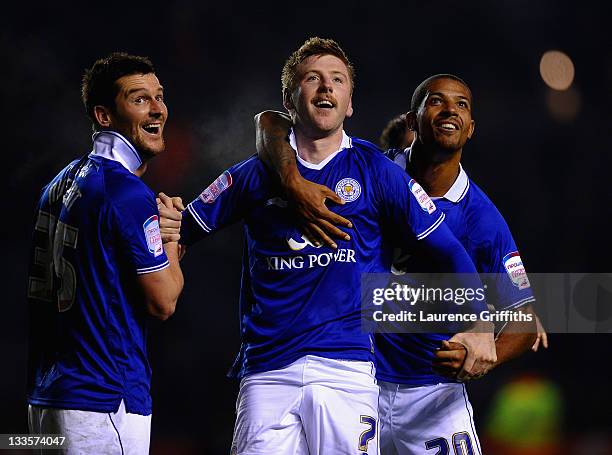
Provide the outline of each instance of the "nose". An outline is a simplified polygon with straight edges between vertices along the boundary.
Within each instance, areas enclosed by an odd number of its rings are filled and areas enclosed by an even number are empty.
[[[163,102],[154,98],[151,100],[150,107],[150,115],[157,118],[158,117],[162,116],[166,110],[165,104]]]
[[[324,92],[332,92],[333,90],[333,86],[331,78],[326,76],[322,76],[320,80],[319,91]]]
[[[457,115],[457,107],[455,103],[453,102],[448,101],[444,103],[444,112],[449,114],[450,115]]]

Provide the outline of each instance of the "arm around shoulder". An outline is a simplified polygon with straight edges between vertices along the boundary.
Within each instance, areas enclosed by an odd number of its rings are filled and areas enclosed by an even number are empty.
[[[267,166],[276,171],[281,181],[282,182],[299,178],[299,174],[296,164],[295,153],[288,143],[287,138],[293,123],[291,119],[287,114],[276,111],[265,111],[256,115],[254,119],[256,130],[256,146],[259,157]]]

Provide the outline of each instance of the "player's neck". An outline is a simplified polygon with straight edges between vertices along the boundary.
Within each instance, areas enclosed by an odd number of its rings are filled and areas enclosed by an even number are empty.
[[[299,157],[305,161],[314,164],[319,164],[335,152],[339,150],[342,143],[343,135],[343,131],[342,126],[329,135],[322,137],[315,137],[303,131],[297,124],[294,131],[298,153]]]
[[[134,171],[134,175],[135,175],[140,178],[143,176],[147,169],[147,162],[145,162]]]
[[[410,160],[407,167],[410,175],[418,181],[428,194],[432,197],[441,197],[445,195],[455,182],[460,171],[459,165],[462,153],[461,149],[451,154],[447,152],[426,148],[416,140],[411,149]]]

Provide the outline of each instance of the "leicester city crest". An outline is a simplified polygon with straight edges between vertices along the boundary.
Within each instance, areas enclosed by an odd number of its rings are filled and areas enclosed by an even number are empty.
[[[361,192],[361,187],[359,183],[355,179],[351,178],[344,178],[338,182],[335,188],[336,194],[346,202],[351,202],[356,200],[360,196]]]

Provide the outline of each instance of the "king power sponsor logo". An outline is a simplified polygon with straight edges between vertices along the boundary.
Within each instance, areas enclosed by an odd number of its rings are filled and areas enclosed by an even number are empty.
[[[267,270],[292,270],[311,269],[317,267],[326,267],[334,263],[356,263],[355,256],[355,251],[352,249],[341,249],[331,252],[292,256],[277,256],[265,257]]]

